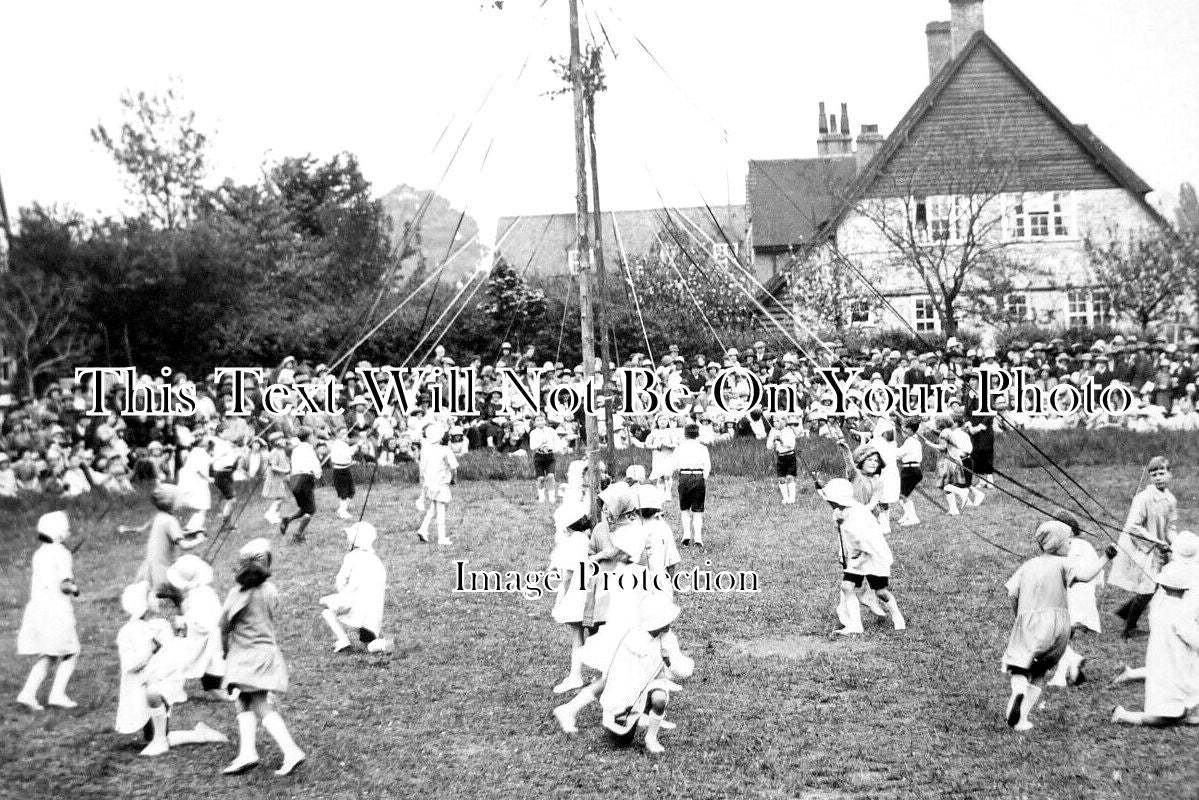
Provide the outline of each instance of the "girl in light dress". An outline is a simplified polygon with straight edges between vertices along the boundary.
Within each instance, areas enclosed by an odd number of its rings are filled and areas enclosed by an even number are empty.
[[[278,525],[281,521],[280,509],[283,502],[289,494],[287,483],[290,472],[290,460],[284,443],[286,439],[281,431],[272,431],[268,437],[269,450],[262,467],[264,474],[262,492],[263,498],[271,501],[264,515],[264,519],[273,525]]]
[[[277,588],[270,582],[272,561],[269,540],[258,538],[247,542],[240,551],[236,580],[238,585],[229,591],[222,607],[220,623],[226,661],[225,688],[238,690],[239,755],[222,772],[227,775],[240,774],[256,767],[259,761],[256,743],[256,732],[259,721],[283,751],[283,762],[275,775],[288,775],[305,759],[305,755],[292,738],[283,719],[271,704],[271,694],[287,692],[289,674],[276,640],[275,623],[279,600]]]
[[[47,704],[68,709],[78,705],[66,695],[67,685],[75,669],[80,648],[71,597],[78,597],[79,591],[73,575],[72,553],[63,545],[70,532],[69,518],[63,510],[41,515],[37,524],[37,535],[41,544],[32,557],[29,601],[25,608],[17,642],[17,654],[37,657],[16,702],[38,712],[43,708],[37,698],[38,691],[52,664],[57,664]]]
[[[189,515],[183,527],[190,533],[205,530],[207,512],[211,507],[212,502],[210,485],[214,482],[211,476],[212,460],[207,445],[201,444],[189,449],[186,459],[178,474],[176,509],[182,514]]]
[[[378,534],[372,523],[358,522],[344,529],[350,548],[345,556],[335,581],[336,592],[321,598],[322,618],[335,635],[334,652],[340,652],[352,647],[345,628],[356,629],[368,652],[385,652],[390,649],[390,642],[381,636],[386,587],[386,569],[373,548]]]
[[[644,447],[652,451],[651,470],[649,480],[656,481],[664,496],[670,496],[675,465],[674,452],[679,443],[679,430],[673,423],[673,418],[663,413],[657,419],[657,427],[650,432],[645,441]]]
[[[1101,632],[1101,623],[1097,603],[1097,592],[1104,585],[1103,568],[1116,553],[1115,547],[1109,544],[1104,559],[1100,559],[1093,546],[1082,537],[1079,521],[1071,512],[1061,510],[1055,516],[1058,520],[1067,524],[1072,534],[1065,556],[1075,574],[1080,577],[1067,587],[1067,604],[1071,622],[1070,642],[1047,686],[1062,687],[1081,683],[1086,680],[1082,670],[1086,660],[1071,647],[1081,631],[1090,630],[1097,634]],[[1081,578],[1088,575],[1094,576],[1087,581]]]
[[[1136,671],[1125,668],[1116,684],[1142,677],[1145,682],[1143,711],[1129,711],[1118,705],[1113,712],[1111,722],[1137,726],[1161,727],[1178,724],[1199,725],[1199,537],[1188,531],[1182,531],[1175,538],[1170,560],[1154,578],[1158,588],[1149,606],[1149,632],[1145,667]]]
[[[593,528],[589,548],[589,561],[595,563],[598,571],[590,578],[583,622],[584,629],[593,629],[613,619],[619,619],[621,612],[631,606],[635,607],[638,600],[632,597],[638,580],[636,560],[640,560],[644,552],[644,535],[637,517],[637,502],[635,493],[622,482],[616,482],[600,493],[602,521]],[[622,577],[629,591],[621,591],[618,587]]]
[[[648,591],[664,593],[669,598],[673,599],[673,577],[681,560],[672,528],[662,514],[663,500],[661,493],[655,486],[640,485],[635,488],[641,523],[645,530]]]
[[[198,556],[187,554],[180,556],[166,572],[167,581],[181,594],[181,619],[185,635],[176,641],[181,680],[199,679],[202,689],[210,699],[227,701],[231,699],[228,693],[221,690],[225,669],[220,632],[221,601],[212,585],[213,571],[210,565]]]
[[[178,672],[179,653],[174,651],[178,642],[167,620],[151,616],[148,602],[149,588],[146,583],[135,583],[125,588],[120,602],[129,617],[116,636],[121,673],[117,712],[114,728],[120,734],[144,733],[149,742],[140,755],[155,756],[166,754],[173,745],[229,742],[227,737],[201,722],[191,730],[169,731],[170,704],[187,699],[182,693],[182,675]]]
[[[567,676],[552,689],[556,695],[583,687],[581,650],[586,638],[583,622],[585,615],[588,593],[582,584],[586,578],[592,523],[587,506],[573,499],[567,499],[554,511],[555,544],[550,557],[550,569],[557,574],[560,581],[552,612],[554,621],[567,627],[571,640],[570,670]]]
[[[437,543],[441,545],[453,544],[446,534],[446,513],[452,497],[450,487],[453,482],[458,463],[448,445],[448,430],[438,423],[430,423],[425,429],[425,438],[420,455],[420,472],[422,484],[422,499],[428,504],[417,535],[422,542],[428,542],[429,529],[435,520],[438,534]]]

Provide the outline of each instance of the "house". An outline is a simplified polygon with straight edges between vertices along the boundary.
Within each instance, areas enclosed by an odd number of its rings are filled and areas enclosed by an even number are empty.
[[[820,107],[816,158],[748,162],[747,216],[754,269],[767,289],[768,301],[801,316],[806,313],[786,264],[798,259],[803,269],[856,269],[887,299],[885,305],[860,281],[863,294],[855,322],[931,333],[942,330],[943,304],[911,266],[916,263],[944,278],[961,277],[963,300],[988,296],[992,305],[1003,303],[1009,318],[1045,325],[1092,326],[1113,321],[1107,294],[1095,286],[1082,240],[1087,233],[1101,239],[1114,229],[1126,233],[1165,223],[1145,199],[1151,188],[1085,125],[1072,124],[984,30],[984,0],[950,0],[951,20],[926,26],[930,83],[886,138],[872,125],[863,125],[855,143],[844,103],[839,120]],[[776,319],[788,318],[775,306]]]
[[[722,206],[704,207],[631,210],[603,212],[602,242],[608,268],[615,268],[622,254],[630,260],[654,252],[664,245],[669,245],[667,229],[674,229],[681,239],[688,237],[687,244],[718,254],[724,253],[747,260],[748,252],[745,243],[745,211],[744,206]],[[499,217],[496,227],[495,252],[505,257],[511,266],[532,276],[551,277],[571,274],[577,261],[575,213]]]

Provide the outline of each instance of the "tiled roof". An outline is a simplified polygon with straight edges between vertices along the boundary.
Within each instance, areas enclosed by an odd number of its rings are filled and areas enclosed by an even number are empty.
[[[845,189],[853,180],[856,170],[855,158],[843,157],[775,160],[753,160],[749,162],[746,188],[748,212],[753,229],[754,247],[763,249],[805,245],[809,242],[820,224],[834,214],[843,201]]]

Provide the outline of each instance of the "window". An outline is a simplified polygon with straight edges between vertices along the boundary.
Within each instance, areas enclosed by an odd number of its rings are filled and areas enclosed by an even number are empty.
[[[1039,240],[1058,238],[1067,238],[1071,236],[1072,223],[1069,213],[1069,196],[1065,193],[1054,193],[1034,194],[1028,193],[1017,196],[1011,211],[1009,225],[1009,236],[1014,239]]]
[[[10,384],[15,376],[15,363],[9,356],[5,343],[0,339],[0,384]]]
[[[935,305],[930,298],[918,298],[915,302],[915,328],[918,333],[929,332],[935,332],[939,330],[939,320]]]
[[[1006,307],[1007,315],[1014,321],[1024,322],[1028,320],[1028,299],[1026,294],[1009,294],[1006,299]]]
[[[573,275],[577,274],[579,271],[579,252],[576,248],[568,251],[568,274]]]
[[[916,198],[912,206],[914,211],[913,228],[916,240],[922,242],[959,241],[964,234],[962,217],[964,203],[955,197],[940,197]]]
[[[850,325],[869,325],[873,323],[871,308],[869,302],[863,299],[859,299],[851,302],[850,307]]]
[[[728,261],[730,253],[728,243],[719,243],[714,245],[713,254],[714,260],[719,263],[724,263]]]
[[[1067,324],[1071,327],[1091,327],[1112,324],[1112,313],[1110,299],[1106,291],[1098,289],[1070,289],[1067,294]]]

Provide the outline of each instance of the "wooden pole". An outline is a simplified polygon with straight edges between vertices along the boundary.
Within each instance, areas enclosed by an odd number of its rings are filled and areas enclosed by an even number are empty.
[[[611,470],[615,461],[611,375],[610,370],[611,359],[607,310],[606,275],[603,248],[602,225],[596,142],[595,111],[595,86],[589,86],[585,104],[590,152],[590,159],[596,288],[598,298],[596,321],[600,334],[601,384],[604,388],[604,411],[607,435],[605,454],[606,462]]]
[[[585,97],[582,76],[579,39],[578,0],[569,0],[570,58],[569,62],[573,99],[576,166],[576,233],[578,250],[581,336],[585,386],[590,390],[595,374],[595,356],[591,286],[592,272],[592,254],[588,240],[588,223],[587,160],[585,130]],[[592,513],[594,517],[599,490],[598,447],[598,426],[595,414],[584,414],[589,481],[592,501]]]

